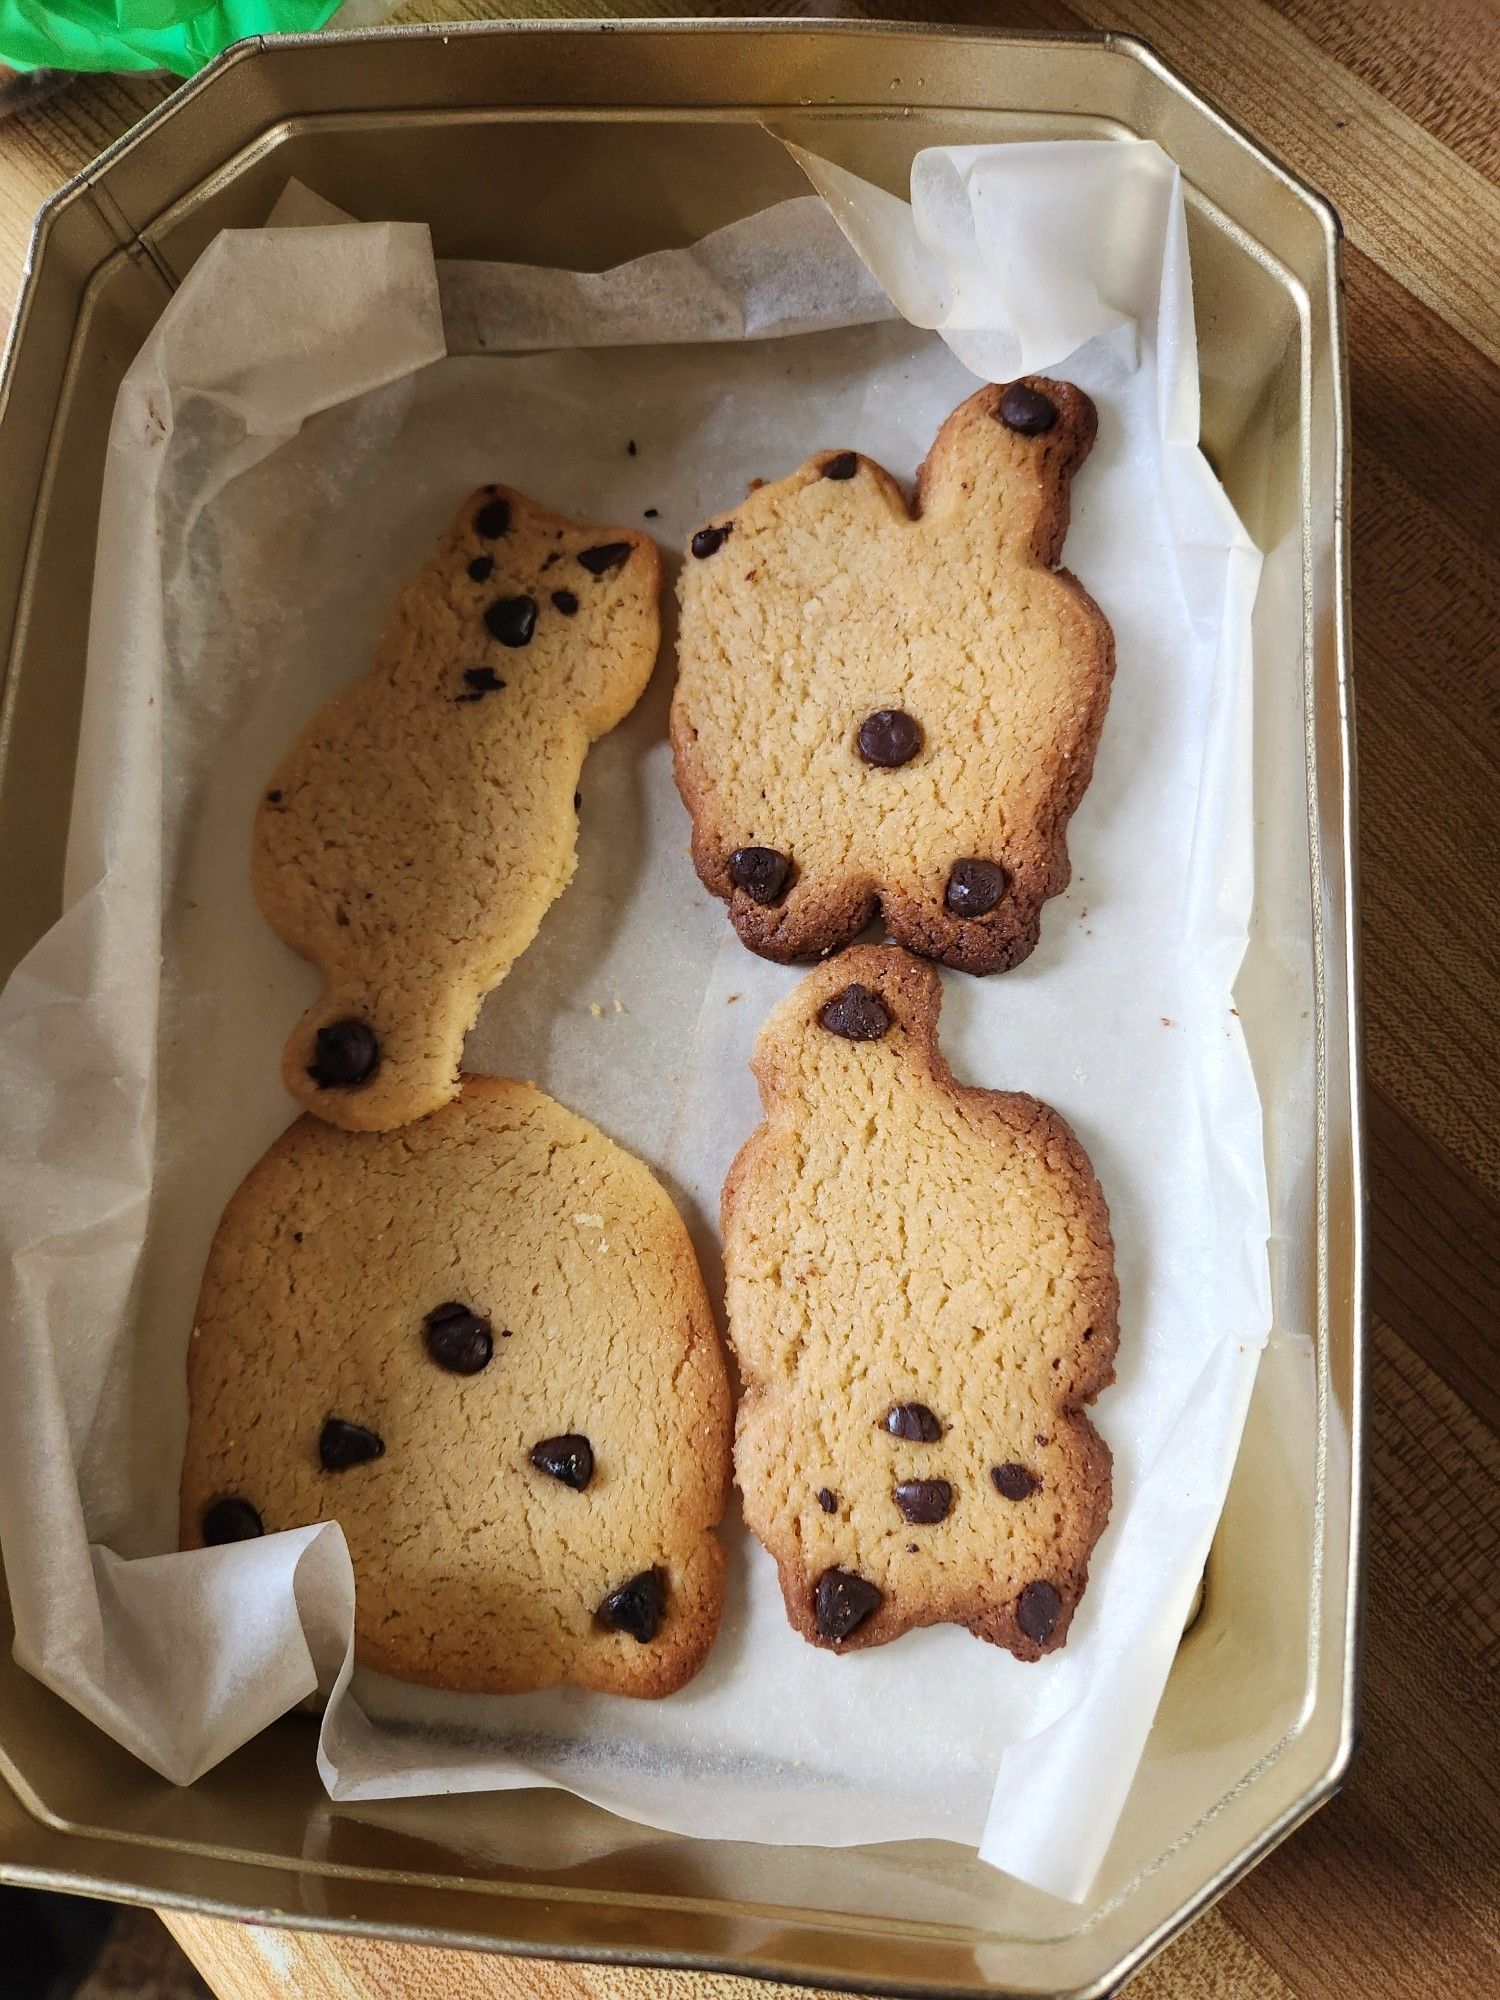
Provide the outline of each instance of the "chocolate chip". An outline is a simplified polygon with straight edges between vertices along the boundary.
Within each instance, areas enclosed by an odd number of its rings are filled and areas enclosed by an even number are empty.
[[[895,1486],[893,1496],[899,1510],[908,1523],[915,1525],[930,1525],[944,1520],[952,1508],[953,1488],[947,1480],[906,1480]]]
[[[573,1490],[582,1491],[589,1485],[594,1469],[594,1458],[589,1440],[581,1434],[565,1434],[540,1441],[530,1452],[531,1464]]]
[[[712,556],[721,549],[731,533],[733,522],[702,528],[692,536],[690,544],[691,553],[695,558],[702,559]]]
[[[654,519],[659,517],[659,510],[655,507],[649,507],[644,510],[644,518]]]
[[[943,1436],[943,1425],[929,1407],[915,1402],[891,1405],[881,1422],[886,1431],[893,1437],[912,1442],[935,1442]]]
[[[580,811],[582,803],[582,797],[581,792],[575,792],[573,801],[575,812]]]
[[[475,516],[473,525],[476,533],[486,539],[494,539],[504,536],[508,531],[511,519],[511,504],[505,499],[497,499],[487,503]]]
[[[819,1635],[837,1644],[847,1638],[877,1610],[883,1601],[883,1594],[878,1587],[858,1575],[836,1568],[829,1568],[819,1577],[814,1592],[814,1609],[816,1625]]]
[[[565,616],[573,617],[579,609],[579,600],[571,590],[560,589],[551,593],[551,602],[555,609]]]
[[[824,462],[821,475],[826,479],[837,481],[846,481],[854,477],[858,469],[858,455],[852,451],[846,451],[834,455]]]
[[[472,702],[481,699],[486,693],[503,691],[506,685],[489,666],[465,669],[463,677],[470,692],[457,698],[462,701]]]
[[[839,1504],[838,1497],[832,1490],[825,1487],[818,1491],[817,1500],[820,1507],[828,1515],[836,1512]]]
[[[425,1341],[430,1356],[441,1368],[459,1375],[472,1375],[483,1369],[493,1356],[493,1340],[489,1318],[461,1302],[448,1301],[433,1309],[424,1320]]]
[[[264,1524],[258,1511],[244,1498],[231,1496],[218,1499],[206,1509],[200,1522],[204,1546],[218,1546],[261,1537],[264,1532]]]
[[[1001,421],[1008,429],[1027,436],[1038,435],[1050,430],[1057,420],[1057,407],[1048,396],[1020,381],[1007,385],[1000,399],[998,413]]]
[[[319,1087],[342,1088],[356,1086],[369,1080],[379,1067],[380,1055],[378,1040],[370,1027],[360,1019],[348,1018],[321,1027],[316,1033],[314,1059],[307,1067],[307,1073]]]
[[[735,850],[729,857],[727,866],[731,883],[746,893],[755,902],[764,906],[774,905],[782,896],[789,880],[792,865],[789,857],[774,848],[751,846]]]
[[[592,547],[578,553],[577,561],[594,576],[601,576],[622,566],[631,554],[634,546],[630,541],[617,541]]]
[[[663,1618],[666,1598],[666,1574],[661,1568],[653,1568],[639,1573],[603,1599],[595,1615],[598,1623],[608,1629],[625,1632],[643,1645],[655,1637]]]
[[[637,455],[637,442],[633,439],[629,439],[627,445],[627,454],[633,457]]]
[[[487,555],[479,555],[468,564],[467,573],[471,580],[483,583],[492,573],[495,566],[493,558]]]
[[[282,802],[283,796],[283,792],[279,789],[272,789],[265,794],[266,801],[274,805]]]
[[[528,644],[533,636],[537,617],[537,604],[528,594],[496,600],[484,613],[484,622],[492,637],[507,648],[520,648]]]
[[[331,1417],[325,1422],[319,1438],[319,1456],[324,1469],[331,1471],[344,1470],[384,1455],[385,1445],[380,1436],[370,1429],[338,1417]]]
[[[993,909],[1005,894],[1010,882],[1009,872],[997,862],[969,856],[953,863],[945,890],[945,906],[954,914],[961,917],[981,916]]]
[[[1023,1465],[1012,1461],[993,1467],[990,1472],[993,1483],[1001,1496],[1010,1501],[1017,1502],[1025,1500],[1038,1490],[1042,1482],[1040,1477]]]
[[[1049,1582],[1037,1581],[1029,1584],[1023,1589],[1017,1603],[1017,1621],[1024,1635],[1038,1645],[1045,1645],[1054,1629],[1062,1607],[1060,1595]]]
[[[891,1024],[891,1016],[878,996],[862,984],[853,983],[832,997],[819,1011],[819,1021],[826,1030],[843,1038],[858,1042],[877,1040],[884,1036]]]
[[[861,723],[857,736],[859,755],[869,764],[884,768],[900,767],[911,761],[920,751],[923,741],[923,730],[913,717],[901,710],[883,709],[872,713]]]

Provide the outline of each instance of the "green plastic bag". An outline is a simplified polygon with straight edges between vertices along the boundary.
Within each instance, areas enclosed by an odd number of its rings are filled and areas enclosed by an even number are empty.
[[[0,62],[16,70],[47,68],[80,71],[169,70],[186,77],[194,73],[235,40],[262,34],[299,32],[320,28],[336,10],[340,0],[211,0],[206,6],[202,0],[0,0]]]

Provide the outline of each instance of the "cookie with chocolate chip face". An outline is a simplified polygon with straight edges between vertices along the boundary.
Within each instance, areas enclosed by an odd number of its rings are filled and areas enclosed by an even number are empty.
[[[766,1119],[737,1156],[722,1194],[728,1325],[742,1380],[734,1460],[748,1524],[776,1561],[789,1619],[808,1641],[841,1652],[883,1643],[919,1626],[953,1622],[1029,1661],[1063,1645],[1111,1506],[1111,1454],[1082,1410],[1114,1378],[1119,1301],[1107,1205],[1083,1149],[1061,1116],[1030,1096],[959,1085],[936,1045],[941,986],[935,968],[890,946],[853,948],[816,970],[769,1016],[753,1056]]]
[[[914,951],[976,974],[1008,969],[1036,946],[1043,904],[1068,884],[1067,825],[1089,782],[1114,670],[1113,636],[1103,614],[1059,561],[1068,523],[1070,484],[1094,442],[1097,414],[1088,395],[1069,383],[1032,379],[981,390],[946,419],[918,476],[914,510],[888,472],[853,451],[824,452],[709,521],[691,537],[680,580],[681,618],[672,729],[678,787],[693,819],[693,859],[704,885],[724,900],[740,939],[762,955],[786,962],[821,957],[849,942],[879,913],[890,936]]]
[[[629,712],[648,682],[659,642],[660,553],[644,533],[571,522],[506,486],[486,487],[466,500],[432,557],[404,586],[377,644],[373,667],[319,710],[265,785],[254,820],[251,881],[261,910],[281,938],[322,972],[326,990],[293,1029],[282,1059],[285,1085],[303,1107],[348,1130],[385,1130],[426,1114],[455,1096],[463,1041],[483,1001],[528,943],[575,869],[575,793],[587,746]]]
[[[731,1415],[725,1363],[692,1248],[679,1214],[648,1169],[574,1114],[526,1083],[470,1076],[453,1102],[397,1133],[347,1133],[309,1116],[296,1121],[251,1172],[227,1206],[208,1259],[188,1354],[189,1428],[181,1487],[181,1546],[196,1549],[325,1520],[342,1524],[356,1573],[356,1655],[365,1666],[407,1681],[467,1692],[518,1693],[562,1683],[645,1698],[670,1694],[699,1671],[721,1619],[725,1557],[715,1533],[728,1489]]]

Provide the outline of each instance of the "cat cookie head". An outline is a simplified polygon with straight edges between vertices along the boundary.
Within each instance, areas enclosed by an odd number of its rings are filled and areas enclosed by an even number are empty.
[[[808,1098],[863,1088],[889,1074],[893,1065],[929,1073],[936,1057],[936,1028],[941,999],[940,980],[935,968],[893,945],[849,948],[812,972],[769,1016],[757,1043],[753,1066],[768,1101],[782,1096]]]

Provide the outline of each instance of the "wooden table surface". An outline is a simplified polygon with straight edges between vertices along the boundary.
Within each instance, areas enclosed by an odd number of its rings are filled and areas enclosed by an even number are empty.
[[[875,9],[1015,28],[1118,27],[1136,32],[1338,205],[1345,223],[1354,439],[1354,582],[1374,1328],[1367,1649],[1363,1748],[1349,1787],[1138,1977],[1131,2000],[1472,2000],[1500,1990],[1496,1720],[1500,1713],[1500,1604],[1493,1565],[1500,1528],[1495,1296],[1500,1078],[1495,1019],[1497,637],[1500,633],[1500,449],[1496,253],[1500,238],[1500,20],[1489,0],[1003,0],[999,5]],[[170,1926],[224,2000],[754,2000],[774,1989],[676,1975],[583,1970],[172,1918]],[[35,206],[165,93],[155,79],[81,81],[0,126],[0,313],[9,311]],[[563,0],[524,12],[603,12]],[[418,0],[408,14],[434,18],[443,0]]]

